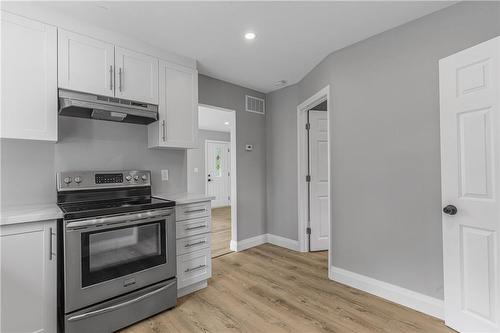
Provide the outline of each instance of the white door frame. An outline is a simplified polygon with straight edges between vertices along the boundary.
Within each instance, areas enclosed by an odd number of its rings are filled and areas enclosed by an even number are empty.
[[[307,188],[305,178],[307,174],[307,132],[305,127],[307,120],[307,111],[326,99],[327,101],[328,137],[328,169],[329,195],[328,208],[329,230],[328,263],[329,277],[330,274],[331,230],[331,200],[332,196],[331,175],[331,136],[330,119],[332,111],[330,105],[330,86],[328,85],[306,100],[297,107],[297,140],[298,172],[297,176],[298,192],[298,232],[299,248],[301,252],[308,252],[309,248],[306,231],[307,221]]]
[[[223,108],[201,103],[200,102],[199,106],[222,111],[229,112],[231,120],[230,123],[230,148],[231,152],[230,165],[230,178],[231,186],[230,190],[231,216],[231,240],[229,246],[232,251],[236,251],[237,237],[237,156],[237,152],[236,148],[237,144],[236,140],[236,111],[231,109]],[[205,194],[206,192],[206,183],[205,181]]]
[[[207,177],[208,173],[208,163],[207,158],[208,144],[211,143],[229,144],[229,147],[231,147],[230,143],[232,143],[229,141],[215,140],[206,139],[205,142],[205,167],[204,169],[205,173],[205,177]],[[206,180],[205,182],[205,195],[209,196],[208,191],[208,184]],[[230,176],[231,178],[231,164],[227,167],[229,168]],[[231,198],[231,190],[229,187],[229,195]],[[228,153],[231,154],[231,151]]]

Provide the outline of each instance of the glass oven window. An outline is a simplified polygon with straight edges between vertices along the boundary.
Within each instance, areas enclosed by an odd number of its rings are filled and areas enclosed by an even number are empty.
[[[133,273],[148,268],[166,263],[165,224],[165,220],[136,225],[82,233],[82,281],[83,287]]]
[[[157,223],[121,229],[92,234],[89,237],[89,267],[90,273],[111,267],[121,265],[152,256],[156,256],[161,254],[161,248],[160,225]]]

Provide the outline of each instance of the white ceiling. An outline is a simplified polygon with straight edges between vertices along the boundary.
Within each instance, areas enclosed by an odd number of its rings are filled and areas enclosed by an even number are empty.
[[[122,33],[149,43],[155,46],[198,60],[198,68],[200,73],[264,92],[268,92],[280,88],[275,85],[277,81],[286,80],[288,84],[296,83],[331,52],[453,4],[445,1],[357,2],[348,1],[340,2],[240,2],[145,2],[141,1],[127,2],[79,2],[66,1],[39,3],[43,6],[100,27]],[[253,31],[258,35],[254,41],[244,40],[243,36],[246,31]]]
[[[201,106],[199,108],[198,126],[200,129],[216,131],[225,132],[230,132],[231,118],[231,114],[228,112]],[[225,124],[227,121],[227,125]]]

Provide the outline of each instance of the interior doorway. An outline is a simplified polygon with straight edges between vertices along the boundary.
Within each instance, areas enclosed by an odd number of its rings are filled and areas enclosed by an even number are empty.
[[[331,113],[329,95],[329,85],[308,99],[297,107],[298,160],[299,164],[298,171],[298,214],[299,218],[298,225],[299,245],[301,252],[329,250],[331,246],[331,217],[330,201],[331,196],[330,179],[331,166],[330,151],[331,138],[329,128],[329,118]],[[328,266],[330,270],[330,253]]]
[[[216,199],[212,201],[212,223],[211,242],[212,258],[232,252],[230,245],[236,238],[237,221],[236,216],[236,156],[232,156],[236,146],[236,140],[235,111],[207,105],[199,105],[198,116],[199,131],[198,136],[198,149],[189,150],[187,154],[188,182],[188,192],[203,193]]]

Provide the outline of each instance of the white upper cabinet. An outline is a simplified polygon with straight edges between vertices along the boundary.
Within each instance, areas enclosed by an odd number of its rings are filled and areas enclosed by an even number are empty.
[[[0,137],[5,138],[57,141],[57,32],[56,27],[8,13],[2,11],[1,16],[1,129]]]
[[[60,88],[89,93],[107,96],[114,96],[114,45],[81,35],[59,29],[58,42],[58,83]]]
[[[115,74],[115,78],[116,86],[115,91],[116,97],[155,104],[158,104],[158,59],[147,55],[119,47],[115,47],[115,61],[116,65]]]
[[[109,43],[60,29],[58,39],[58,83],[60,88],[87,93],[133,100],[139,102],[158,104],[158,59],[154,57],[116,46]]]
[[[159,91],[159,121],[153,123],[148,126],[148,131],[149,147],[154,147],[161,148],[165,147],[176,148],[196,148],[197,143],[198,121],[198,72],[194,69],[176,65],[160,60]]]

